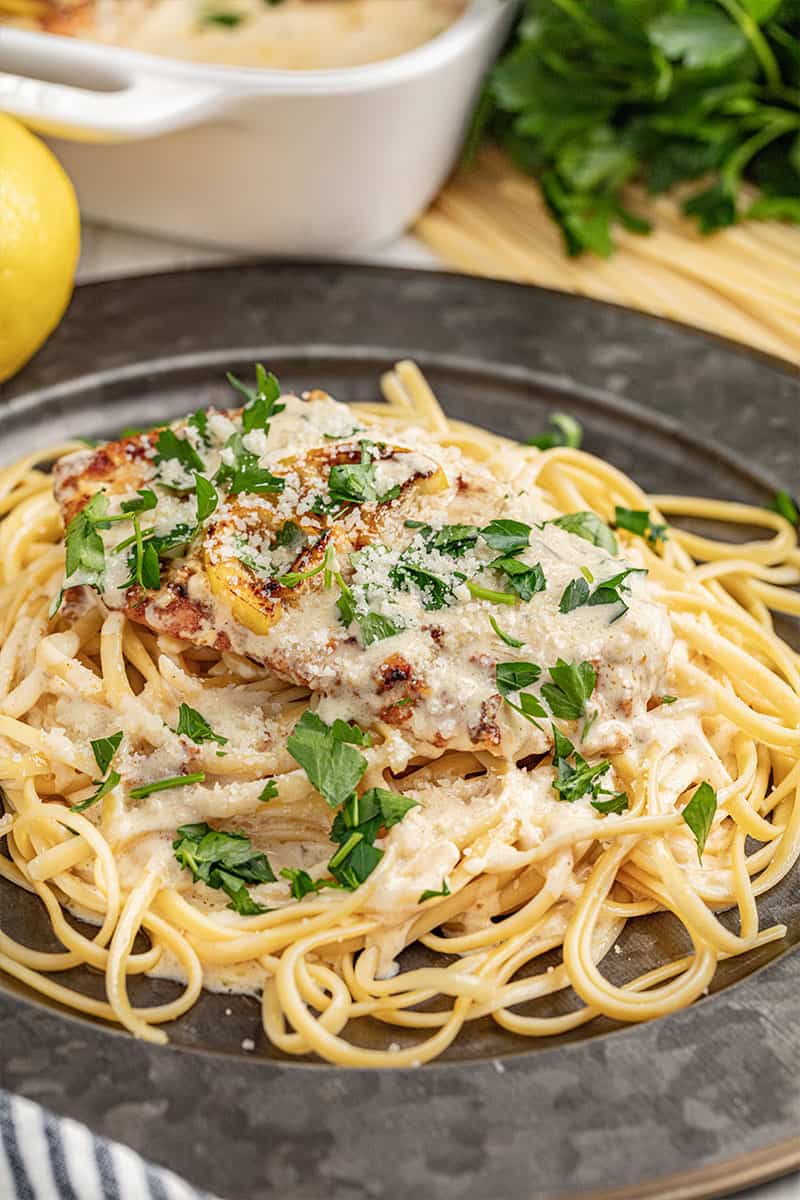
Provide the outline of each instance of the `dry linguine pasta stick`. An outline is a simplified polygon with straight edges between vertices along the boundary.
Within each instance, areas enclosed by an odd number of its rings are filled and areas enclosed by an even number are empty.
[[[483,750],[414,751],[400,772],[392,770],[398,733],[390,720],[376,719],[362,786],[458,797],[476,779],[494,788],[493,803],[447,831],[452,856],[442,887],[399,921],[370,878],[353,891],[330,888],[293,899],[279,878],[264,912],[238,914],[176,862],[171,844],[178,826],[202,821],[267,837],[266,847],[292,863],[327,839],[332,814],[286,749],[286,738],[311,702],[307,688],[283,681],[239,654],[155,633],[94,601],[48,624],[47,610],[63,574],[63,535],[48,476],[36,467],[78,446],[76,442],[0,469],[0,783],[5,797],[7,854],[0,857],[0,877],[37,898],[62,949],[48,952],[0,933],[0,968],[52,1000],[156,1042],[166,1040],[159,1026],[190,1010],[204,985],[260,992],[264,1032],[278,1050],[350,1066],[407,1066],[435,1059],[474,1021],[487,1016],[519,1037],[553,1037],[600,1016],[637,1022],[685,1007],[709,988],[718,962],[781,938],[781,925],[760,931],[756,897],[782,880],[800,855],[800,656],[774,633],[773,613],[800,616],[798,534],[781,515],[746,504],[647,493],[613,466],[569,446],[541,452],[447,417],[415,363],[402,362],[381,380],[386,403],[353,406],[376,439],[424,429],[433,446],[456,449],[511,487],[518,476],[556,513],[590,511],[613,523],[616,506],[645,511],[660,525],[683,516],[746,531],[749,541],[718,540],[669,526],[667,541],[651,546],[620,529],[623,554],[647,568],[652,595],[665,607],[680,650],[670,671],[675,705],[646,720],[675,721],[673,741],[608,756],[629,807],[599,818],[591,808],[560,801],[563,820],[550,820],[547,806],[523,832],[510,799],[522,767]],[[87,737],[76,738],[69,723],[102,711],[105,731],[133,728],[156,755],[184,705],[202,712],[212,696],[253,724],[247,749],[234,755],[212,738],[188,745],[182,773],[207,772],[216,782],[196,795],[186,787],[140,803],[115,784],[82,814],[68,806],[91,801],[101,775]],[[613,950],[627,922],[661,910],[686,931],[694,951],[618,984]],[[470,254],[490,199],[485,182],[464,181],[425,220],[425,228]],[[528,269],[523,233],[529,184],[508,179],[491,153],[485,161],[515,214],[485,254],[511,272]],[[743,255],[742,269],[708,309],[745,333],[749,328],[748,306],[732,306],[777,245],[742,228],[731,232]],[[704,778],[713,784],[717,807],[701,861],[682,812]],[[181,981],[174,999],[152,1008],[131,1004],[128,978],[145,972]],[[106,999],[95,1000],[53,978],[82,964],[104,973]],[[355,1018],[385,1026],[387,1049],[359,1046]],[[596,287],[613,294],[623,283],[617,265],[599,272]],[[535,253],[551,273],[560,262],[550,233]],[[581,1005],[556,1017],[543,1005],[572,991]],[[646,300],[653,306],[668,304],[667,269]],[[646,252],[656,261],[667,252],[673,235],[666,231]],[[406,965],[402,950],[424,946],[428,965]],[[732,906],[738,910],[738,933],[725,928],[718,915]],[[680,294],[697,296],[698,282],[683,272]],[[274,782],[278,797],[261,797],[266,777]],[[573,264],[570,285],[580,287],[582,267]]]

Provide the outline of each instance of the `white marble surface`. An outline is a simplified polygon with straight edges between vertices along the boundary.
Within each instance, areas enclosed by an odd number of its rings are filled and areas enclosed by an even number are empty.
[[[231,262],[243,257],[232,252],[170,241],[155,237],[111,229],[96,225],[84,226],[82,251],[78,274],[78,283],[131,275]],[[412,267],[441,267],[440,263],[417,239],[409,235],[382,249],[356,256],[357,261]],[[793,1176],[740,1193],[742,1200],[800,1200],[800,1176]]]

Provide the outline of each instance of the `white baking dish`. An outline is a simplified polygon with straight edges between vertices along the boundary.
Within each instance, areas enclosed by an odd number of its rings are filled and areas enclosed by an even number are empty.
[[[454,164],[479,88],[511,24],[516,0],[472,0],[462,17],[437,38],[398,58],[349,69],[305,72],[262,70],[189,63],[52,35],[0,28],[0,107],[44,133],[74,179],[84,215],[116,224],[215,244],[281,254],[330,254],[366,247],[399,235],[431,200]]]

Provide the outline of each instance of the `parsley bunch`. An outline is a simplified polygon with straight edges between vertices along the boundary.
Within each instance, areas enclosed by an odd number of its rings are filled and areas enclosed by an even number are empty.
[[[494,70],[475,119],[470,145],[475,146],[484,129],[496,137],[522,169],[537,175],[548,207],[560,226],[570,255],[588,250],[606,257],[613,251],[613,227],[618,223],[638,233],[649,233],[649,224],[623,204],[623,186],[641,178],[655,195],[687,181],[698,181],[683,205],[705,234],[734,223],[743,216],[800,222],[800,0],[570,0],[528,0],[512,47]],[[740,191],[744,178],[760,187],[758,198],[746,208]]]

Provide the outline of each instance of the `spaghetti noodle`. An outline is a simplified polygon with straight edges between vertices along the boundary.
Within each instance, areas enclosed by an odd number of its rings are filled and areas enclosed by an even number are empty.
[[[530,536],[552,578],[575,545],[581,566],[553,616],[631,655],[631,671],[656,672],[638,700],[630,685],[612,712],[608,661],[581,662],[585,709],[575,721],[557,671],[540,691],[529,661],[536,653],[527,614],[546,604],[546,587],[526,598],[508,548],[483,568],[504,578],[430,614],[450,633],[460,604],[479,615],[486,632],[475,669],[490,672],[499,735],[493,750],[487,724],[465,742],[458,722],[438,750],[423,728],[436,700],[420,691],[372,716],[339,693],[296,681],[319,664],[276,664],[265,632],[261,658],[153,628],[155,617],[85,586],[69,591],[55,617],[48,615],[64,576],[64,532],[50,477],[40,466],[81,450],[75,443],[33,453],[0,473],[0,781],[5,797],[3,877],[40,898],[62,950],[47,953],[0,934],[0,969],[61,1004],[157,1043],[167,1040],[162,1026],[190,1010],[204,986],[261,995],[265,1036],[281,1051],[350,1066],[409,1066],[440,1056],[470,1021],[487,1016],[517,1035],[538,1038],[576,1028],[601,1014],[626,1022],[649,1019],[687,1006],[707,989],[719,961],[783,937],[782,926],[760,930],[755,899],[787,874],[800,852],[800,666],[797,653],[774,632],[772,613],[800,615],[800,558],[795,531],[783,515],[751,506],[676,496],[650,496],[610,465],[568,444],[537,450],[447,418],[414,364],[401,363],[384,378],[385,402],[341,409],[365,431],[361,462],[393,442],[413,458],[419,510],[428,516],[449,492],[423,493],[425,456],[440,463],[454,496],[457,478],[499,481],[500,493],[539,497],[545,515]],[[610,983],[602,966],[627,921],[661,910],[673,914],[690,938],[691,951],[620,986]],[[326,551],[322,566],[297,597],[284,596],[286,614],[323,600],[339,574],[339,620],[357,625],[343,601],[355,595],[363,559],[346,568]],[[347,826],[330,863],[333,784],[303,751],[297,730],[331,748],[338,715],[337,768],[361,760],[334,818]],[[598,580],[607,552],[557,525],[569,513],[616,523],[629,581]],[[766,538],[728,544],[666,525],[672,515],[762,528]],[[149,973],[181,982],[178,996],[158,1006],[135,1007],[127,993],[130,977]],[[105,975],[104,1001],[59,983],[59,973],[81,964]],[[474,546],[520,533],[509,518],[497,526],[439,525]],[[581,1003],[561,1016],[541,1016],[531,1002],[573,989]],[[387,1027],[386,1049],[361,1046],[351,1021],[362,1016]],[[340,871],[354,832],[374,858],[357,878]],[[435,965],[404,967],[401,951],[417,942]],[[658,638],[669,638],[664,680],[671,694],[658,694]],[[342,644],[351,655],[366,654],[363,622]],[[371,823],[351,813],[371,795],[379,808]],[[719,922],[719,911],[738,909],[738,933]],[[200,845],[207,831],[217,838],[204,870]],[[530,552],[517,546],[515,559],[531,574]],[[650,649],[636,657],[637,620]],[[562,956],[555,968],[538,968],[553,949]],[[382,627],[379,654],[398,639]],[[387,507],[406,507],[398,484]],[[405,538],[425,537],[413,519]],[[605,743],[609,761],[591,763]],[[283,587],[300,586],[286,571]]]

